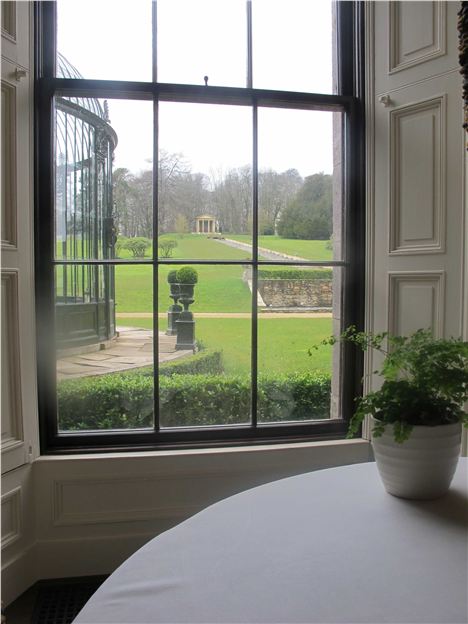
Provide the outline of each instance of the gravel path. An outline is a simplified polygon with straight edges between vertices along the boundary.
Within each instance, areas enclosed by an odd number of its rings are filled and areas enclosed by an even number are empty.
[[[290,255],[268,249],[267,248],[259,247],[259,252],[262,258],[262,259],[275,261],[286,260],[308,261],[307,259],[300,257]],[[212,240],[229,246],[235,248],[252,252],[252,245],[227,238],[221,239],[216,238]]]

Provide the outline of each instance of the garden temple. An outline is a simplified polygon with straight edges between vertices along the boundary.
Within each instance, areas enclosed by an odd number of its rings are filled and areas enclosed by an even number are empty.
[[[56,212],[55,231],[56,259],[58,263],[62,261],[104,260],[114,258],[115,231],[113,215],[112,184],[112,167],[113,153],[117,143],[117,135],[110,125],[107,102],[103,105],[95,98],[57,97],[55,101],[55,138],[56,184],[55,198]],[[58,264],[56,268],[56,312],[57,346],[60,350],[101,344],[115,337],[115,296],[114,267],[85,264]],[[82,78],[79,72],[62,55],[58,54],[58,76],[64,78]]]
[[[196,225],[195,232],[201,234],[211,233],[215,233],[219,232],[219,224],[213,216],[209,215],[202,215],[197,217],[196,218]]]

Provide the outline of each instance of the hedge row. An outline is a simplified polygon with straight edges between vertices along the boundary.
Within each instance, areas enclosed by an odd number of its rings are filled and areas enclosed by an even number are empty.
[[[263,269],[258,271],[258,279],[273,279],[296,280],[332,279],[332,268],[325,268],[323,269]]]
[[[176,360],[163,363],[160,367],[159,371],[161,376],[183,375],[210,374],[222,374],[224,370],[221,351],[215,351],[207,349],[187,358],[183,358]]]
[[[58,399],[60,428],[64,430],[140,428],[152,426],[153,398],[153,384],[151,376],[147,375],[117,373],[108,375],[63,381],[58,386]],[[166,426],[192,426],[226,424],[235,424],[245,420],[250,411],[250,378],[246,376],[205,375],[177,375],[160,377],[160,387],[161,425]],[[310,372],[259,378],[258,387],[258,421],[263,422],[329,418],[331,381],[328,375]]]
[[[224,370],[221,351],[215,351],[207,349],[187,358],[183,358],[165,362],[160,366],[159,371],[160,376],[204,374],[222,374]],[[144,376],[153,377],[153,365],[139,368],[117,373],[126,376]]]

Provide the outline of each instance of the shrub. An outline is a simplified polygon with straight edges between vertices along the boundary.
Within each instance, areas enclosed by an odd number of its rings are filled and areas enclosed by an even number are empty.
[[[172,256],[173,251],[178,245],[177,241],[172,239],[159,239],[158,245],[160,252],[161,257],[168,258]]]
[[[182,358],[162,363],[159,368],[159,372],[160,376],[166,376],[184,374],[222,374],[224,370],[221,351],[216,351],[208,349],[202,349],[196,354],[187,358]],[[110,374],[109,375],[134,376],[138,375],[153,378],[153,365]]]
[[[222,374],[224,370],[221,351],[203,350],[191,357],[167,362],[161,365],[159,371],[161,376],[201,374],[207,373],[210,374]]]
[[[130,250],[135,258],[140,258],[144,257],[148,248],[151,247],[151,241],[147,238],[139,237],[128,238],[124,248]]]
[[[196,284],[198,280],[198,274],[196,270],[192,267],[188,266],[185,266],[177,271],[177,281],[181,284]]]
[[[333,271],[331,268],[326,268],[322,269],[263,269],[258,271],[258,278],[263,280],[270,279],[299,280],[332,279]]]
[[[177,283],[177,270],[172,270],[168,272],[167,277],[167,282],[170,284]]]
[[[128,238],[123,236],[119,236],[116,240],[114,248],[115,248],[115,252],[117,257],[119,257],[119,255],[122,250],[127,248]]]
[[[152,374],[144,374],[113,374],[61,382],[58,387],[60,425],[62,430],[152,427],[153,385]],[[241,415],[247,417],[250,411],[251,384],[249,376],[227,376],[220,374],[170,374],[170,376],[161,376],[159,386],[163,426],[237,424]],[[329,417],[331,381],[328,375],[308,373],[259,377],[258,420],[264,422],[287,420],[321,419]]]

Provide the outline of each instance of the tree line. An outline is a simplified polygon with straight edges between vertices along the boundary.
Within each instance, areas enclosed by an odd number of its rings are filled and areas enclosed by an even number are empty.
[[[160,233],[175,232],[183,233],[193,231],[196,217],[205,214],[212,215],[218,222],[220,231],[226,233],[250,233],[252,229],[252,171],[250,166],[235,168],[223,174],[194,173],[182,155],[160,151],[158,171],[158,227]],[[295,168],[282,172],[266,169],[258,172],[259,234],[278,234],[287,238],[329,239],[332,232],[332,176],[322,172],[302,178]],[[113,194],[115,227],[120,236],[152,238],[153,227],[152,220],[153,211],[152,182],[153,172],[149,170],[135,174],[124,168],[118,168],[113,173]]]

